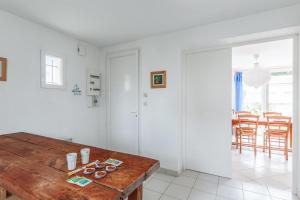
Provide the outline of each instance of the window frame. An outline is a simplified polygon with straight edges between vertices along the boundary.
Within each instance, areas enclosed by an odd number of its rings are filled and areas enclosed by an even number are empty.
[[[277,68],[272,68],[271,71],[272,75],[274,73],[281,73],[279,72],[288,73],[292,73],[290,74],[292,77],[292,81],[291,85],[293,89],[294,85],[294,77],[293,73],[295,73],[293,67],[275,67]],[[270,93],[269,89],[270,85],[269,82],[266,86],[265,90],[267,95],[265,100],[266,108],[266,112],[269,112],[270,110],[270,103],[269,99]],[[294,98],[292,98],[292,111],[293,109],[294,103],[293,105]],[[292,96],[294,95],[294,91],[292,88]]]
[[[66,89],[66,60],[64,55],[52,51],[42,50],[41,51],[41,87],[47,89]],[[62,79],[62,85],[58,85],[50,84],[46,82],[46,66],[47,68],[46,60],[46,56],[50,56],[57,57],[61,59],[62,59]]]
[[[269,100],[269,83],[265,84],[267,85],[262,86],[261,96],[262,98],[262,112],[266,112],[270,111],[269,109],[270,105]],[[295,73],[292,67],[288,66],[284,67],[274,67],[270,68],[271,73],[281,72],[285,72],[292,73],[293,79],[294,79],[293,73]],[[239,70],[234,70],[233,73],[237,72]],[[294,87],[293,84],[292,82],[292,87]],[[244,71],[245,70],[241,71],[244,72]],[[294,80],[293,81],[294,83]],[[293,104],[292,105],[293,107]]]

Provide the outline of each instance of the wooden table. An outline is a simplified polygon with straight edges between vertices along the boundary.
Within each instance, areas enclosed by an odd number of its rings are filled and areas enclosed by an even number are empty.
[[[292,148],[293,140],[293,125],[292,122],[290,126],[289,141],[289,147]],[[260,119],[258,122],[259,125],[262,126],[267,126],[267,122],[266,119]],[[232,119],[232,126],[237,126],[238,124],[238,119]]]
[[[142,200],[143,183],[153,172],[159,168],[159,161],[143,157],[88,146],[50,138],[26,133],[15,133],[0,136],[0,200],[5,199],[6,190],[14,194],[24,200],[111,200],[123,199],[127,197],[130,200]],[[91,148],[90,161],[96,161],[94,160],[104,161],[110,158],[118,159],[124,162],[115,172],[110,173],[102,179],[94,179],[94,175],[84,175],[94,182],[83,188],[66,182],[68,178],[67,173],[66,153],[77,151],[78,155],[82,147],[87,147]],[[81,167],[80,156],[78,156],[77,162],[77,167]]]

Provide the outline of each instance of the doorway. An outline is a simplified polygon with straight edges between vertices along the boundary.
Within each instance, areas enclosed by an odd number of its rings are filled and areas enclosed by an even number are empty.
[[[266,197],[288,199],[292,198],[292,189],[293,147],[293,139],[294,105],[295,77],[294,38],[285,38],[276,40],[259,42],[233,47],[232,52],[232,95],[233,121],[232,160],[233,178],[241,182],[244,191],[260,193],[259,194]],[[247,125],[242,121],[248,117],[248,121],[251,116],[257,116],[255,128],[251,137],[247,132],[243,131]],[[283,122],[281,126],[274,126],[275,123]],[[235,125],[234,120],[240,122]]]
[[[108,146],[111,150],[124,152],[139,155],[139,52],[137,48],[133,50],[123,51],[111,53],[107,55],[107,93],[108,91],[107,100],[107,140]]]
[[[275,76],[287,75],[285,84],[287,84],[292,75],[292,109],[297,110],[298,106],[298,84],[297,80],[298,74],[298,53],[297,55],[298,46],[296,37],[292,36],[291,37],[277,38],[268,40],[243,43],[244,44],[235,44],[223,49],[227,49],[229,53],[227,55],[217,56],[217,52],[221,49],[197,50],[185,51],[183,55],[183,99],[183,153],[183,169],[186,169],[219,176],[219,184],[213,187],[217,187],[217,195],[224,196],[230,199],[236,195],[237,199],[245,197],[255,199],[290,199],[295,197],[291,193],[296,193],[297,183],[297,159],[298,153],[296,148],[298,144],[297,130],[297,123],[292,124],[294,152],[289,152],[289,160],[287,165],[283,165],[279,164],[268,171],[263,168],[258,169],[257,175],[266,172],[271,174],[284,168],[288,170],[286,174],[290,179],[284,179],[290,182],[288,188],[281,189],[270,186],[266,186],[269,176],[266,177],[266,182],[256,181],[252,179],[256,172],[254,168],[249,168],[249,174],[245,173],[250,179],[244,179],[235,172],[239,166],[235,166],[236,157],[241,155],[235,150],[231,150],[234,139],[232,140],[233,131],[228,129],[228,124],[219,129],[218,128],[225,121],[229,122],[231,128],[233,116],[232,105],[226,108],[219,105],[227,105],[226,100],[236,98],[232,95],[233,83],[231,78],[233,78],[232,69],[232,49],[242,46],[279,40],[292,39],[292,72],[272,71],[270,75]],[[264,99],[270,100],[261,107],[275,108],[283,108],[287,105],[278,105],[274,98],[279,94],[275,94],[280,90],[274,89],[282,77],[277,77],[271,81],[268,89],[269,94],[265,93]],[[284,156],[272,150],[272,157],[275,163],[278,161],[278,156],[284,160]],[[293,121],[297,122],[298,116],[298,112],[292,112]],[[251,165],[247,160],[254,154],[246,155],[247,151],[245,151],[245,163]],[[230,168],[224,176],[219,170],[223,170],[228,168]],[[280,178],[271,180],[273,183],[282,181]],[[287,109],[282,115],[287,115],[291,112]],[[226,145],[221,148],[224,151],[218,150],[221,145]],[[251,66],[253,66],[253,54],[250,59],[252,59]],[[217,170],[212,170],[211,166],[215,166]],[[230,137],[228,142],[226,135]],[[215,115],[216,119],[210,117]],[[218,142],[223,139],[222,144]],[[213,87],[218,84],[220,87]],[[217,63],[217,67],[212,63]],[[292,168],[296,169],[293,173]],[[268,158],[268,151],[266,151],[266,153]],[[230,113],[228,118],[227,112]]]

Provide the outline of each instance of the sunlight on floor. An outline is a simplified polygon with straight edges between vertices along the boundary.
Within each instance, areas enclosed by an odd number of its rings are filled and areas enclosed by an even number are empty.
[[[188,170],[184,171],[180,176],[176,177],[161,173],[156,173],[145,183],[144,196],[144,200],[296,200],[297,198],[291,194],[291,188],[292,156],[290,155],[290,160],[286,162],[282,154],[274,154],[271,161],[266,153],[258,152],[257,158],[255,160],[252,151],[244,150],[241,156],[237,150],[232,150],[233,178],[229,179],[225,178]]]

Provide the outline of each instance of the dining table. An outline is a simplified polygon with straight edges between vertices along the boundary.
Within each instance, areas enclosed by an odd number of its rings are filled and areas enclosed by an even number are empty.
[[[143,182],[149,178],[160,166],[159,160],[144,157],[95,147],[71,142],[29,133],[21,132],[16,133],[0,135],[0,200],[5,200],[7,194],[12,194],[23,200],[119,200],[128,198],[128,200],[142,200],[143,188]],[[83,187],[67,182],[70,177],[68,174],[69,171],[67,165],[66,154],[70,152],[75,152],[78,154],[77,161],[77,168],[82,167],[80,156],[80,150],[87,147],[90,148],[90,162],[98,160],[103,162],[110,158],[119,160],[123,162],[120,166],[118,166],[116,171],[108,173],[104,178],[96,179],[94,175],[85,175],[81,172],[73,176],[83,176],[93,181],[87,186]]]
[[[293,140],[293,123],[290,123],[289,132],[289,146],[290,150],[292,148]],[[258,123],[259,127],[260,126],[268,127],[267,126],[268,123],[266,118],[259,118]],[[236,118],[233,118],[232,121],[232,127],[238,126],[239,122],[240,121]]]

